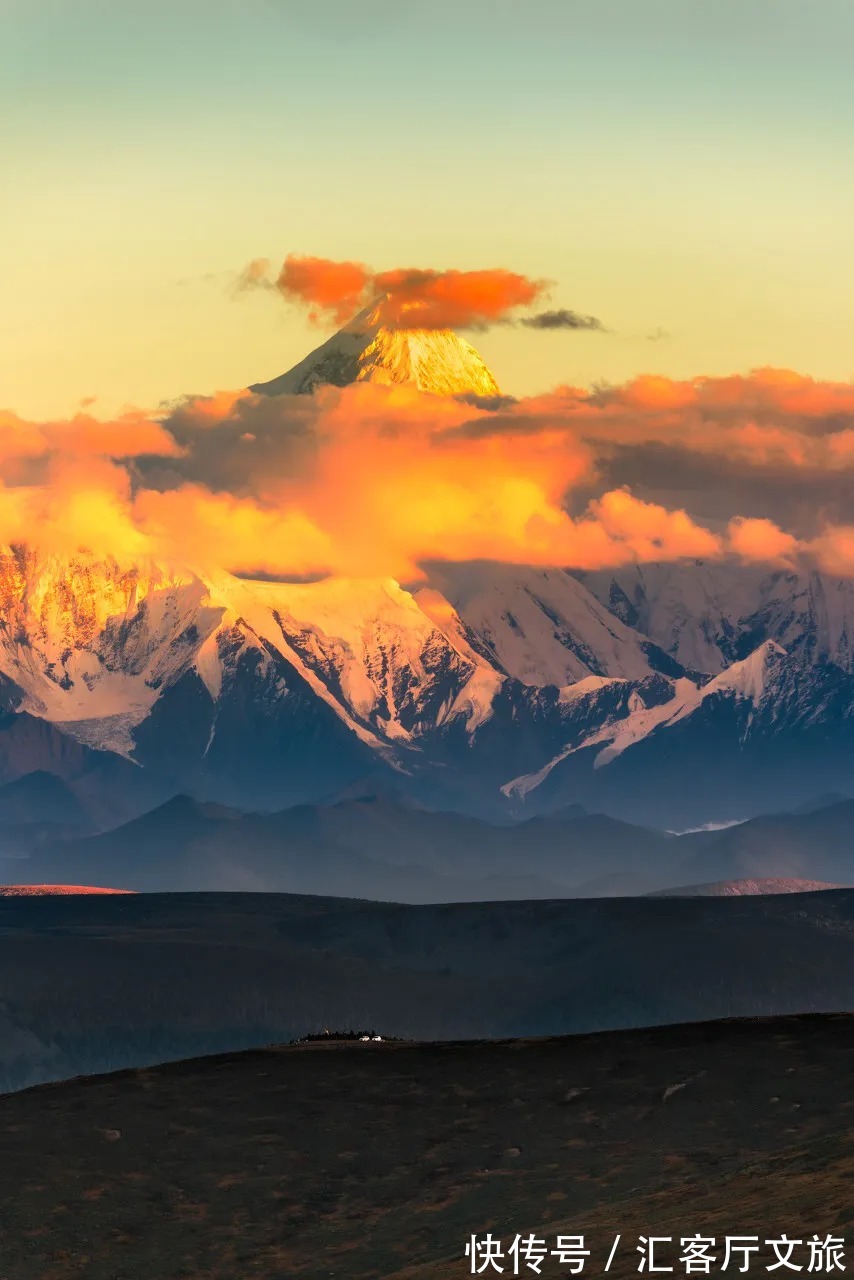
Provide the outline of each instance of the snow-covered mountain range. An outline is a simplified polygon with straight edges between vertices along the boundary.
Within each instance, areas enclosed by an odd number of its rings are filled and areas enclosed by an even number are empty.
[[[251,582],[231,577],[128,570],[83,556],[63,560],[9,547],[0,556],[0,664],[5,711],[0,729],[0,768],[4,782],[31,768],[87,770],[107,754],[171,788],[239,804],[273,808],[326,797],[372,773],[424,802],[494,815],[550,811],[576,801],[637,819],[671,825],[739,818],[836,787],[845,793],[854,777],[854,683],[843,621],[827,614],[826,601],[850,602],[847,583],[780,573],[746,580],[731,568],[739,610],[690,612],[720,582],[720,566],[695,563],[690,574],[667,574],[669,611],[648,634],[602,604],[615,594],[597,583],[597,595],[570,573],[501,566],[443,566],[432,583],[409,590],[394,581],[333,579],[309,584]],[[21,756],[1,741],[24,724],[42,724],[41,746]]]
[[[0,548],[0,784],[36,769],[84,780],[115,811],[139,809],[155,795],[181,791],[243,807],[275,808],[327,798],[368,776],[424,803],[501,818],[554,811],[574,802],[671,829],[744,818],[835,789],[848,795],[854,779],[854,582],[821,574],[745,567],[727,560],[634,566],[617,572],[581,574],[491,563],[436,565],[412,588],[393,580],[336,579],[294,585],[150,565],[130,569],[84,554],[58,557],[22,547]],[[387,329],[368,310],[283,377],[254,388],[265,394],[309,392],[321,382],[412,381],[435,394],[495,395],[499,387],[474,349],[450,332]]]

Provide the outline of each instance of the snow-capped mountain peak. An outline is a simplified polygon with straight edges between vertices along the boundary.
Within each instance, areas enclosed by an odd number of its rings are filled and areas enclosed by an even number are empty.
[[[732,693],[750,700],[754,705],[758,705],[765,695],[770,681],[780,664],[780,659],[786,658],[788,652],[774,640],[767,640],[744,660],[734,663],[712,679],[701,691],[701,697],[707,697],[715,693]]]
[[[421,391],[441,395],[471,394],[488,397],[500,395],[498,384],[478,353],[468,342],[450,329],[436,330],[398,327],[384,322],[381,303],[375,303],[363,311],[287,372],[269,381],[253,384],[249,390],[266,395],[312,393],[317,387],[326,384],[341,386],[364,381],[386,385],[403,383],[415,385]]]
[[[83,552],[67,557],[16,547],[0,547],[0,674],[13,684],[20,709],[65,727],[88,741],[87,723],[112,726],[104,739],[95,733],[95,744],[122,751],[130,749],[129,729],[148,713],[163,686],[175,681],[192,662],[198,646],[219,623],[222,611],[209,605],[203,585],[192,574],[170,571],[154,564],[132,568]]]

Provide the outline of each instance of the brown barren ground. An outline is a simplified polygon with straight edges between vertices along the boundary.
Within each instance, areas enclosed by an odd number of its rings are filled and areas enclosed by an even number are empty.
[[[1,1280],[239,1280],[311,1277],[453,1280],[471,1273],[462,1251],[470,1234],[491,1231],[508,1245],[515,1234],[585,1233],[592,1254],[584,1275],[601,1274],[615,1232],[623,1235],[610,1275],[637,1275],[638,1235],[846,1234],[854,1229],[851,1188],[854,1171],[854,1017],[842,1015],[724,1022],[539,1040],[426,1044],[324,1043],[241,1053],[41,1087],[0,1098]],[[549,1259],[541,1276],[570,1274]],[[750,1269],[763,1276],[769,1255]]]

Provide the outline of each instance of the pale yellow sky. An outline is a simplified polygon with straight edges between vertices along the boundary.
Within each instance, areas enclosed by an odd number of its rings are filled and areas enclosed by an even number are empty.
[[[284,5],[267,3],[199,5],[81,4],[25,7],[6,1],[0,72],[0,406],[34,418],[69,415],[83,397],[97,396],[96,413],[265,380],[286,369],[326,336],[273,294],[233,295],[228,284],[249,259],[299,253],[364,261],[372,266],[501,267],[556,281],[551,304],[599,316],[611,333],[543,333],[501,328],[473,338],[504,390],[521,395],[568,382],[620,381],[643,371],[687,377],[781,364],[825,379],[854,377],[854,257],[849,249],[854,215],[854,97],[843,51],[854,36],[854,7],[832,1],[777,0],[747,0],[706,15],[675,0],[566,0],[525,5],[474,3],[448,28],[453,7],[383,25],[381,7],[369,7],[370,29],[327,44],[305,9],[295,29]],[[345,10],[329,3],[322,22],[333,27]]]

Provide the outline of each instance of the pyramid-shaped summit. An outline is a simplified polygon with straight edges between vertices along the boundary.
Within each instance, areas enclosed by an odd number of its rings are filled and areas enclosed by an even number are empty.
[[[368,307],[290,370],[267,382],[254,384],[248,389],[265,395],[310,394],[320,385],[343,386],[363,381],[385,384],[413,384],[421,391],[442,395],[472,394],[491,397],[501,394],[495,379],[476,350],[451,329],[438,330],[396,327],[383,321],[382,304],[378,302]]]

